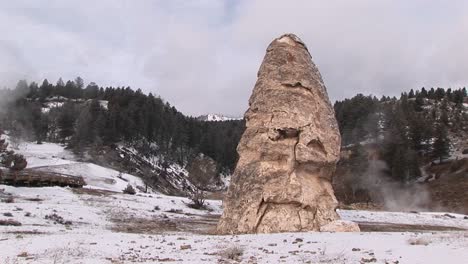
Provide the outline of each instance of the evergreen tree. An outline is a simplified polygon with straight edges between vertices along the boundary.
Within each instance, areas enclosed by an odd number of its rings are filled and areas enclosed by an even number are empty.
[[[28,84],[26,80],[20,80],[17,84],[14,93],[14,98],[20,98],[26,96],[30,91]]]
[[[448,109],[448,105],[447,100],[443,100],[440,107],[441,114],[440,115],[440,122],[441,122],[446,126],[450,125],[449,124]]]
[[[414,110],[418,112],[424,111],[423,110],[424,102],[424,98],[422,94],[420,92],[416,97],[414,107],[415,105]]]
[[[75,82],[74,82],[77,88],[82,89],[84,88],[84,80],[80,77],[79,76],[75,78]]]
[[[424,87],[422,87],[421,91],[420,95],[421,93],[422,98],[428,98],[428,93]]]
[[[450,142],[447,133],[447,129],[445,125],[443,124],[439,124],[436,129],[435,135],[435,139],[433,145],[433,156],[434,158],[438,158],[441,163],[442,163],[443,159],[447,158],[449,156],[450,152]]]
[[[442,88],[437,88],[434,94],[436,100],[442,100],[445,96],[445,90]]]
[[[59,138],[60,136],[62,142],[65,143],[67,139],[68,139],[72,136],[73,136],[75,129],[75,122],[77,118],[78,114],[78,113],[73,103],[65,103],[61,108],[60,114],[57,120],[57,124],[59,129]]]

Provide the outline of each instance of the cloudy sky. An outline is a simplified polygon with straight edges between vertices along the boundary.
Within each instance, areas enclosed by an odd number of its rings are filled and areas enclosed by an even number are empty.
[[[87,82],[93,81],[103,86],[129,86],[158,94],[186,114],[220,113],[233,116],[242,115],[255,82],[257,71],[267,46],[275,37],[287,32],[296,33],[307,45],[323,76],[332,100],[350,97],[357,93],[380,95],[396,95],[402,91],[425,86],[458,87],[468,84],[468,1],[462,0],[321,0],[282,0],[202,0],[196,1],[92,0],[68,1],[58,0],[38,1],[0,0],[0,86],[12,86],[20,79],[39,81],[45,78],[54,83],[60,77],[71,80],[80,75]]]

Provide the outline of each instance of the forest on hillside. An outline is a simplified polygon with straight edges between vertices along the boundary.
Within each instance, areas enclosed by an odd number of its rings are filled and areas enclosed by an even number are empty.
[[[159,97],[152,94],[145,94],[140,90],[134,90],[129,87],[100,87],[92,82],[85,86],[82,78],[78,78],[65,82],[59,79],[55,85],[45,80],[39,85],[34,82],[28,84],[25,80],[20,80],[15,88],[0,90],[2,100],[1,127],[9,131],[12,138],[17,140],[44,141],[64,143],[76,153],[81,155],[87,151],[117,144],[124,144],[137,148],[142,155],[156,156],[163,160],[184,165],[199,153],[206,154],[217,162],[219,171],[231,171],[237,160],[236,146],[244,129],[244,121],[202,122],[193,117],[183,115],[173,106]]]
[[[359,94],[352,98],[336,102],[334,106],[336,116],[342,137],[342,144],[344,149],[351,149],[353,154],[348,162],[357,174],[365,172],[368,161],[367,153],[361,148],[366,144],[373,144],[378,150],[382,159],[386,162],[388,169],[387,174],[396,180],[403,182],[409,182],[421,176],[421,166],[430,161],[436,160],[440,162],[449,157],[452,145],[451,140],[458,136],[467,137],[462,133],[468,129],[468,113],[463,105],[468,93],[465,88],[453,90],[440,88],[423,89],[401,93],[400,98],[383,96],[380,100],[374,96],[366,96]]]
[[[57,142],[65,144],[76,153],[80,155],[92,149],[119,144],[124,144],[134,147],[143,155],[158,156],[160,159],[185,165],[201,152],[214,159],[218,165],[218,172],[232,172],[237,161],[236,147],[245,128],[244,120],[206,122],[183,114],[158,96],[151,93],[145,94],[140,90],[134,90],[129,87],[101,87],[92,82],[85,86],[83,80],[79,77],[74,80],[64,81],[60,78],[55,85],[45,80],[40,85],[34,82],[30,83],[22,80],[12,89],[0,89],[2,103],[0,120],[2,129],[10,131],[11,137],[20,140]],[[357,95],[352,98],[334,102],[334,107],[342,138],[343,149],[354,149],[351,166],[355,168],[366,168],[367,157],[361,149],[363,144],[371,143],[377,146],[388,167],[388,175],[402,182],[410,181],[420,176],[420,167],[429,159],[437,159],[441,161],[450,155],[450,136],[467,129],[468,116],[463,104],[467,96],[466,89],[423,89],[401,93],[400,98],[383,96],[379,99],[374,96]]]

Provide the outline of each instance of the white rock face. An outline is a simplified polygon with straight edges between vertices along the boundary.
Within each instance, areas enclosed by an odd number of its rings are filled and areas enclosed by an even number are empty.
[[[339,157],[341,140],[333,110],[320,74],[303,42],[296,35],[286,34],[275,40],[270,44],[258,74],[258,79],[249,102],[249,108],[245,115],[246,129],[238,146],[239,160],[224,202],[225,208],[218,226],[218,232],[224,234],[288,232],[297,231],[320,231],[320,227],[339,219],[335,210],[337,202],[332,189],[331,180]]]

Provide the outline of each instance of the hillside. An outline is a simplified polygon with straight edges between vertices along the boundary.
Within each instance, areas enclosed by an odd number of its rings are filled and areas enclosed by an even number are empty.
[[[20,142],[47,142],[58,144],[75,154],[79,161],[92,162],[98,165],[133,174],[143,179],[146,185],[167,194],[188,195],[194,188],[188,177],[187,169],[201,153],[215,161],[217,174],[212,180],[216,190],[223,189],[223,177],[231,173],[237,161],[236,147],[244,128],[244,121],[211,114],[197,118],[185,116],[168,103],[151,94],[147,95],[129,88],[111,87],[104,88],[92,83],[85,87],[81,78],[71,81],[60,81],[53,85],[46,80],[40,85],[20,81],[14,90],[2,90],[4,110],[1,116],[2,127],[9,130],[14,145]],[[407,190],[409,185],[424,185],[425,178],[433,178],[431,167],[441,161],[450,162],[455,159],[466,157],[468,122],[468,101],[465,89],[428,89],[423,89],[402,94],[399,99],[395,98],[358,95],[352,98],[336,102],[334,106],[342,138],[342,157],[335,179],[339,200],[345,204],[370,201],[385,205],[393,202],[396,190]],[[382,182],[386,182],[385,193],[378,185]],[[448,210],[458,210],[459,206],[449,206]],[[447,170],[443,179],[451,179]],[[380,194],[393,193],[388,197]],[[462,182],[466,179],[459,175]]]
[[[468,182],[468,169],[466,165],[468,158],[468,107],[465,89],[455,90],[432,89],[407,93],[403,93],[400,99],[384,97],[380,99],[360,95],[335,104],[335,110],[340,125],[343,138],[342,157],[334,181],[337,196],[343,204],[364,203],[373,203],[385,208],[395,210],[447,210],[455,212],[467,213],[468,200],[466,200],[465,187]]]
[[[236,147],[243,129],[243,120],[234,120],[219,122],[206,122],[181,114],[177,109],[161,99],[150,94],[146,95],[139,90],[135,91],[129,88],[98,87],[94,82],[85,87],[81,78],[75,80],[64,83],[61,79],[54,85],[45,80],[41,85],[20,81],[15,89],[5,89],[0,91],[2,97],[0,119],[0,128],[9,131],[12,145],[16,147],[23,142],[51,143],[58,144],[75,154],[79,161],[91,161],[96,164],[137,175],[153,188],[168,194],[187,194],[193,187],[187,180],[187,171],[183,168],[190,167],[193,160],[202,154],[215,160],[218,177],[212,180],[216,186],[222,183],[221,175],[229,175],[235,165],[237,158]]]

